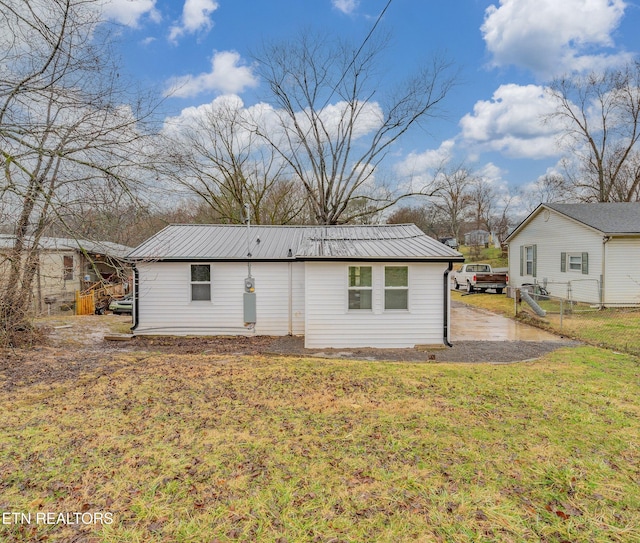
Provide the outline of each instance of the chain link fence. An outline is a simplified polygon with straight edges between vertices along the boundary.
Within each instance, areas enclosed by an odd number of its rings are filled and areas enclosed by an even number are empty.
[[[530,318],[539,320],[542,326],[551,328],[556,332],[588,343],[640,356],[640,307],[602,307],[598,304],[581,303],[565,297],[550,295],[545,288],[539,285],[531,285],[518,290],[526,291],[532,300],[544,313],[543,317],[536,314],[535,307],[530,307],[521,297],[520,292],[515,293],[516,300],[522,300],[516,305],[516,313],[525,311]]]

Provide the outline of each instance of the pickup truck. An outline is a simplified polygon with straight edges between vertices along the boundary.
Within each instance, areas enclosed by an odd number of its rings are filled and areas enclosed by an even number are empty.
[[[508,274],[504,273],[494,272],[489,264],[468,263],[464,265],[452,274],[452,279],[455,289],[465,288],[470,294],[476,290],[483,292],[489,289],[494,289],[498,294],[502,294],[504,288],[506,288],[508,281]]]

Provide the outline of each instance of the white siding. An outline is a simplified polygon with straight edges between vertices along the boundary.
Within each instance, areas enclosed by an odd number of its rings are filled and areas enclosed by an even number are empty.
[[[443,278],[447,265],[443,263],[421,264],[409,264],[409,309],[405,311],[384,311],[384,263],[351,263],[307,262],[305,275],[306,289],[306,318],[305,347],[310,348],[334,347],[338,348],[361,347],[397,348],[413,347],[418,344],[443,344]],[[372,310],[348,310],[348,269],[349,265],[371,265],[373,274]],[[388,264],[397,266],[405,264]]]
[[[599,287],[602,271],[602,235],[553,211],[541,210],[509,243],[509,278],[511,286],[520,286],[524,283],[543,283],[546,278],[548,284],[547,289],[550,294],[566,298],[570,295],[573,300],[591,303],[599,303],[600,299]],[[582,253],[588,253],[588,275],[577,271],[561,271],[561,253]],[[520,275],[520,246],[536,245],[537,255],[537,270],[536,277],[526,274],[525,266],[524,275]]]
[[[616,305],[640,305],[640,238],[612,238],[605,246],[605,256],[607,263],[605,274],[605,304]]]
[[[240,335],[254,333],[244,327],[243,308],[244,279],[247,275],[247,263],[211,262],[211,301],[191,302],[190,297],[190,262],[150,262],[138,264],[139,276],[138,303],[138,321],[137,334],[208,335]],[[285,335],[289,333],[300,334],[304,327],[304,301],[302,297],[304,281],[304,266],[300,263],[268,263],[258,262],[252,264],[252,275],[255,279],[257,310],[256,335]],[[290,278],[292,300],[289,296]]]

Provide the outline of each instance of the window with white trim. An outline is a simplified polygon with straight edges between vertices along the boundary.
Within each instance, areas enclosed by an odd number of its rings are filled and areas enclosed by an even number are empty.
[[[582,256],[580,255],[568,254],[568,265],[569,271],[582,272]]]
[[[387,266],[385,269],[385,310],[408,310],[408,266]]]
[[[348,273],[348,306],[349,310],[356,310],[361,309],[372,310],[372,266],[349,266]]]
[[[191,266],[190,273],[191,301],[211,301],[211,266],[208,264],[195,264]]]
[[[525,246],[525,255],[526,275],[530,276],[534,275],[535,251],[534,246]]]
[[[587,252],[581,252],[579,253],[561,253],[561,272],[567,272],[580,273],[585,275],[589,273],[589,256]]]

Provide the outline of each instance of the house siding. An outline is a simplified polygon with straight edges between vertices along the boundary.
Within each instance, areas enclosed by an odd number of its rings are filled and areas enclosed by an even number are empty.
[[[509,242],[509,277],[511,286],[520,286],[526,283],[547,283],[547,289],[551,295],[589,303],[600,303],[600,283],[602,271],[602,235],[596,231],[581,225],[551,210],[541,210]],[[588,256],[588,273],[584,274],[580,271],[571,271],[566,265],[566,271],[562,271],[562,253],[582,256],[585,252]],[[535,246],[536,259],[535,276],[526,274],[526,266],[521,267],[521,257],[522,247]]]
[[[53,307],[59,307],[63,304],[73,302],[75,293],[81,286],[81,280],[84,263],[84,257],[80,254],[73,251],[58,251],[38,250],[38,264],[32,285],[33,305],[33,310],[38,313],[47,311],[47,306],[44,302],[45,298],[55,299],[56,303]],[[0,251],[0,276],[8,278],[10,271],[10,265],[7,259],[10,255],[9,251]],[[73,278],[65,278],[65,257],[73,259]]]
[[[640,238],[613,238],[605,244],[605,257],[607,261],[607,267],[605,273],[605,304],[612,305],[640,305]]]
[[[341,348],[364,347],[399,348],[413,347],[418,344],[443,344],[443,276],[448,264],[438,263],[407,264],[409,292],[408,310],[384,311],[384,263],[346,262],[307,262],[305,272],[306,321],[305,332],[305,347],[310,348],[336,347]],[[348,310],[348,266],[366,266],[372,266],[372,310]],[[405,264],[388,263],[394,266]]]
[[[302,334],[304,329],[304,267],[302,263],[280,262],[276,263],[252,262],[251,272],[255,280],[257,311],[255,332],[244,326],[243,306],[244,278],[248,276],[247,264],[240,262],[210,262],[211,268],[211,301],[190,301],[190,262],[150,262],[138,264],[138,326],[135,334],[206,335],[246,335],[255,333],[261,335],[273,335]]]

